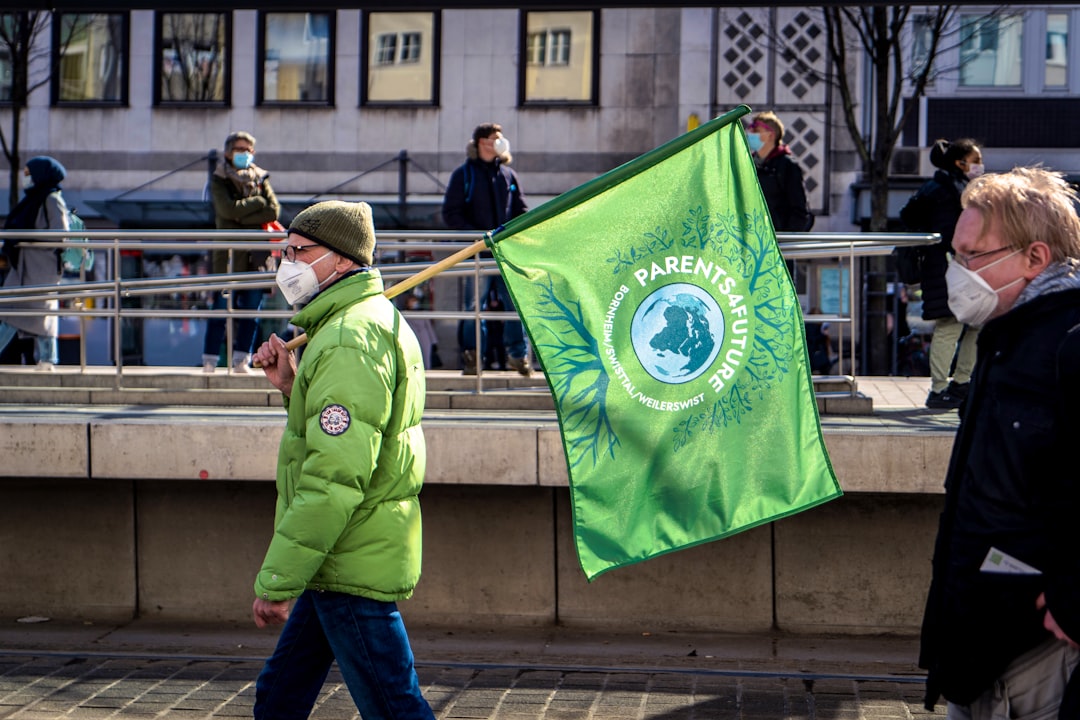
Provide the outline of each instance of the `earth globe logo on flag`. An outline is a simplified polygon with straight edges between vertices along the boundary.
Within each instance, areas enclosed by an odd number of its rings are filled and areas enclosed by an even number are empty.
[[[682,384],[698,378],[710,367],[720,350],[724,334],[724,316],[715,299],[701,287],[686,283],[673,283],[654,291],[639,304],[631,324],[631,339],[636,356],[649,375],[659,381],[670,384]]]

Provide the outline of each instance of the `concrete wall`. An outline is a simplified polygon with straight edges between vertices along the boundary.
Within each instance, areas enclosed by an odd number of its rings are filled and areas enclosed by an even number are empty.
[[[952,428],[891,429],[870,419],[828,424],[824,437],[845,496],[821,506],[735,536],[608,572],[589,583],[578,565],[565,463],[554,414],[534,413],[527,419],[435,419],[425,423],[429,462],[424,494],[424,575],[414,597],[402,605],[409,618],[439,625],[508,626],[562,624],[571,626],[732,631],[781,630],[808,633],[915,633],[920,623]],[[70,619],[113,620],[135,616],[247,622],[254,578],[273,529],[275,457],[284,417],[280,408],[159,408],[82,414],[70,408],[44,406],[26,416],[0,418],[0,489],[0,618],[36,615]]]
[[[425,526],[424,573],[414,598],[401,605],[409,620],[442,625],[539,626],[555,623],[586,628],[676,629],[743,632],[777,629],[796,632],[914,633],[920,621],[940,495],[850,494],[818,508],[728,538],[605,573],[589,584],[579,566],[574,546],[568,488],[432,484],[422,494]],[[0,598],[0,618],[30,615],[101,621],[139,616],[175,620],[245,621],[249,618],[253,580],[272,530],[274,490],[271,482],[23,479],[2,481],[6,498],[0,509],[0,575],[6,579]]]

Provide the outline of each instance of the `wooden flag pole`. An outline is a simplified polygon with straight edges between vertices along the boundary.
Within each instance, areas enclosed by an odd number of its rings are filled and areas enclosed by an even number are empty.
[[[420,284],[443,271],[473,256],[485,248],[485,240],[481,239],[472,245],[453,254],[435,264],[396,284],[385,290],[383,294],[388,298],[392,298]],[[308,340],[307,334],[303,333],[286,343],[286,348],[291,351],[305,344]]]

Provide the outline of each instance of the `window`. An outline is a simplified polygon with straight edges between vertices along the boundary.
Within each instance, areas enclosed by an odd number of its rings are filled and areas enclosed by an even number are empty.
[[[1047,17],[1045,72],[1044,85],[1049,88],[1066,88],[1068,83],[1067,63],[1068,53],[1068,25],[1069,15],[1062,13],[1049,13]]]
[[[392,33],[390,34],[383,34],[378,37],[375,65],[390,65],[394,64],[396,56],[396,49],[397,35]]]
[[[965,15],[961,17],[960,85],[967,87],[1003,87],[1020,85],[1022,74],[1022,39],[1023,17],[1017,16],[990,15],[986,16]]]
[[[420,58],[422,45],[421,38],[421,34],[417,32],[408,32],[401,35],[402,40],[401,49],[400,62],[405,63],[418,62]]]
[[[260,40],[260,104],[291,103],[333,106],[333,55],[334,15],[330,12],[315,13],[265,13],[261,15]]]
[[[362,77],[367,78],[361,90],[361,102],[365,104],[415,104],[434,105],[438,103],[438,91],[436,62],[439,52],[439,14],[430,12],[366,12],[364,16],[363,36],[368,39],[361,45],[366,47]]]
[[[912,21],[912,57],[909,77],[914,78],[921,74],[925,69],[929,61],[930,49],[933,39],[933,25],[934,17],[930,15],[915,15]],[[928,83],[932,83],[934,71],[932,68],[927,76]]]
[[[598,74],[598,11],[585,11],[564,11],[522,12],[521,33],[522,60],[519,64],[521,70],[520,103],[595,104],[597,100]]]
[[[530,65],[570,65],[571,30],[567,28],[562,29],[547,29],[530,33],[527,42],[528,47],[527,60]]]
[[[230,13],[157,13],[158,56],[159,64],[156,74],[158,81],[155,100],[158,104],[187,103],[207,103],[225,106],[228,102],[228,40],[231,36]]]
[[[19,24],[28,22],[26,13],[5,13],[0,15],[0,104],[11,104],[13,100],[15,75],[17,62],[13,62],[10,45],[7,39],[16,37],[19,30]]]
[[[127,104],[127,71],[128,17],[126,13],[79,14],[74,13],[55,13],[53,27],[53,71],[51,79],[54,104],[84,103]]]

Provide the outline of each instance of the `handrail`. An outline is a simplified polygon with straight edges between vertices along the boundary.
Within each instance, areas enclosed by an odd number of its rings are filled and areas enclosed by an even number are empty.
[[[192,308],[123,308],[123,300],[146,296],[246,289],[273,289],[275,285],[273,272],[247,272],[159,278],[125,278],[116,276],[123,254],[135,251],[200,253],[227,250],[231,270],[234,251],[283,249],[286,233],[245,230],[88,230],[72,231],[50,230],[0,230],[0,243],[7,239],[32,240],[34,248],[80,248],[97,250],[108,257],[105,280],[87,281],[84,274],[78,281],[0,290],[0,314],[16,316],[56,315],[114,319],[115,357],[118,389],[123,363],[118,329],[123,318],[226,318],[227,346],[231,348],[232,322],[245,317],[288,318],[295,313],[292,309],[237,310],[229,305],[223,310]],[[852,309],[856,307],[855,258],[889,254],[894,247],[937,243],[941,238],[935,234],[903,233],[777,233],[779,249],[786,260],[846,259],[849,269],[848,312],[805,314],[804,321],[837,323],[843,344],[843,328],[852,326]],[[378,256],[407,251],[451,254],[472,245],[484,235],[476,232],[438,231],[380,231],[377,249]],[[474,300],[474,310],[409,310],[403,316],[436,320],[516,320],[517,312],[482,310]],[[440,274],[444,277],[474,276],[474,292],[479,295],[479,277],[499,273],[495,260],[477,256]],[[430,266],[431,262],[399,262],[378,265],[388,288]],[[71,307],[43,310],[5,307],[25,300],[51,300],[72,302]],[[81,366],[85,371],[85,323],[80,323]],[[483,391],[482,368],[478,362],[476,391]],[[855,358],[854,331],[849,334],[850,358]],[[88,299],[104,299],[104,307],[88,307]],[[840,376],[845,376],[841,352]],[[86,241],[68,241],[74,235]]]

